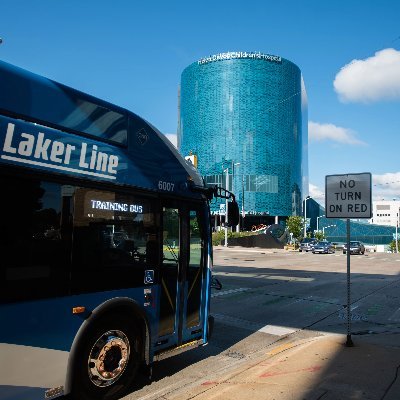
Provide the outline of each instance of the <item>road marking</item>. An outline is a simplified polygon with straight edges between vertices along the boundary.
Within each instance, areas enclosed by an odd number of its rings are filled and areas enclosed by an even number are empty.
[[[305,282],[310,282],[315,280],[315,278],[307,277],[292,276],[288,275],[287,276],[268,274],[259,274],[237,273],[226,273],[216,272],[212,275],[223,277],[227,277],[248,278],[255,278],[259,280],[261,279],[270,280],[294,281]]]
[[[236,327],[250,330],[254,332],[259,332],[268,334],[276,336],[284,336],[293,333],[299,330],[291,327],[286,327],[274,325],[266,325],[264,326],[259,323],[254,322],[222,314],[213,314],[213,315],[217,321],[221,321],[223,323]]]
[[[290,334],[296,332],[298,329],[289,328],[280,326],[271,325],[267,325],[257,331],[260,332],[261,332],[274,335],[281,336]]]
[[[250,290],[250,288],[239,288],[237,289],[232,289],[218,292],[211,295],[212,298],[234,293],[242,292]]]

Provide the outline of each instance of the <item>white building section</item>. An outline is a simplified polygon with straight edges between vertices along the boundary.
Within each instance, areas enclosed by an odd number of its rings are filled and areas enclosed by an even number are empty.
[[[369,223],[378,225],[393,226],[395,227],[398,224],[400,216],[400,200],[382,200],[380,201],[373,201],[373,215],[369,222]]]

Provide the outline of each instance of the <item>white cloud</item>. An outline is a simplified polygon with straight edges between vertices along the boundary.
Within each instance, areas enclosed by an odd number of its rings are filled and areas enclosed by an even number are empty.
[[[321,124],[313,121],[309,121],[308,126],[309,137],[311,140],[320,141],[328,140],[344,144],[357,145],[366,145],[366,143],[356,138],[357,134],[356,132],[350,129],[337,126],[333,124]]]
[[[367,103],[382,100],[387,100],[400,99],[400,51],[390,48],[376,52],[374,56],[361,60],[354,60],[343,67],[337,74],[333,83],[335,90],[338,94],[341,101],[346,102],[360,102]]]
[[[400,199],[400,172],[393,173],[386,173],[382,175],[372,175],[372,194],[373,200],[379,200],[386,199],[384,200]]]
[[[325,192],[322,190],[317,186],[310,183],[309,186],[309,193],[310,197],[319,203],[323,206],[324,206],[325,200]]]
[[[165,135],[171,142],[176,148],[177,146],[177,134],[165,134]]]

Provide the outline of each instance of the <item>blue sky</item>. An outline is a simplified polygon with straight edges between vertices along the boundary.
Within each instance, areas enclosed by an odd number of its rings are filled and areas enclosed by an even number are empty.
[[[152,1],[121,0],[107,1],[2,0],[0,11],[0,59],[99,97],[135,112],[148,120],[166,134],[175,134],[177,127],[177,90],[183,69],[203,56],[230,51],[258,51],[281,56],[297,64],[302,71],[308,95],[309,125],[309,160],[310,194],[322,203],[326,174],[369,172],[373,174],[373,198],[400,199],[400,165],[399,161],[400,111],[400,2],[396,0],[348,0],[324,1],[319,0],[287,1],[252,0]]]

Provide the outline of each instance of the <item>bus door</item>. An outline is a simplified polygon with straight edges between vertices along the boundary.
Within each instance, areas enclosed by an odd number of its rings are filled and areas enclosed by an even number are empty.
[[[195,208],[167,206],[163,208],[163,260],[161,268],[161,279],[160,314],[158,334],[160,346],[171,347],[202,337],[202,315],[201,311],[202,297],[202,290],[204,278],[204,243],[201,212]]]

